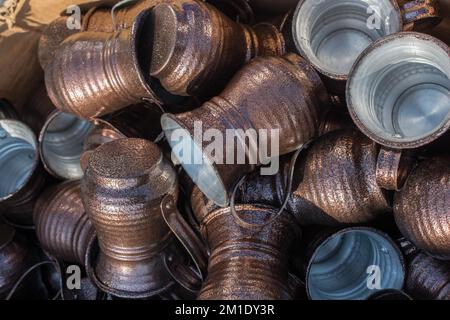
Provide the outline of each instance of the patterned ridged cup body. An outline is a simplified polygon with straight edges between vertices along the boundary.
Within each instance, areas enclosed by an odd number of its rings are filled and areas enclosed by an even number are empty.
[[[89,157],[87,170],[82,181],[82,198],[87,213],[97,232],[100,251],[93,266],[95,276],[94,280],[104,290],[117,296],[128,297],[147,297],[155,294],[166,288],[172,282],[164,266],[163,260],[165,252],[171,248],[173,236],[163,219],[160,208],[162,197],[167,194],[177,195],[177,182],[175,170],[163,157],[157,146],[148,141],[140,139],[121,139],[104,144],[96,149]]]
[[[405,185],[402,190],[395,195],[394,202],[394,209],[395,219],[399,228],[403,235],[415,244],[419,248],[440,259],[450,260],[450,157],[439,157],[424,161],[416,167],[407,180]]]
[[[34,210],[34,221],[36,228],[36,234],[43,249],[55,257],[71,263],[77,263],[84,265],[88,245],[91,238],[95,231],[85,211],[81,198],[81,190],[79,181],[67,181],[49,188],[39,197]]]
[[[163,87],[171,93],[184,96],[189,95],[204,94],[212,96],[220,92],[231,78],[246,62],[259,55],[280,55],[284,53],[284,41],[281,35],[275,27],[268,24],[260,25],[254,29],[231,20],[220,11],[213,6],[200,1],[192,0],[185,0],[156,6],[153,11],[154,30],[152,63],[150,73],[161,81]]]
[[[289,54],[282,57],[264,57],[256,58],[237,73],[222,93],[194,111],[176,115],[166,114],[162,116],[162,125],[172,149],[177,148],[180,141],[178,136],[174,138],[181,130],[184,134],[182,141],[185,145],[181,149],[192,148],[195,122],[202,122],[203,133],[210,129],[222,132],[225,141],[227,131],[240,130],[254,130],[258,136],[262,129],[267,133],[267,150],[272,150],[272,145],[279,143],[279,150],[270,155],[277,156],[292,152],[311,139],[317,136],[321,119],[328,106],[328,97],[319,77],[309,64],[295,54]],[[253,170],[255,164],[250,164],[249,154],[259,155],[257,162],[265,161],[267,157],[258,146],[251,144],[247,141],[245,146],[252,149],[247,154],[245,164],[237,164],[236,156],[242,145],[225,143],[222,154],[226,157],[234,147],[234,164],[229,164],[228,159],[223,159],[223,164],[214,163],[205,155],[204,151],[209,142],[203,142],[202,155],[205,165],[200,166],[180,161],[192,179],[207,196],[221,206],[227,206],[230,192],[239,179],[245,174]],[[274,135],[272,130],[279,130],[279,139]],[[199,151],[194,148],[193,154]],[[208,171],[212,174],[202,174]]]
[[[425,300],[450,300],[450,266],[448,262],[439,260],[432,257],[422,252],[420,252],[408,260],[408,271],[405,286],[405,290],[412,295],[414,299]]]
[[[255,300],[278,299],[293,299],[292,292],[289,286],[289,277],[288,266],[290,247],[300,234],[300,230],[289,214],[285,212],[273,223],[258,230],[245,229],[236,223],[229,208],[223,208],[208,213],[204,216],[197,217],[201,224],[201,231],[211,251],[208,266],[208,276],[197,299],[206,300]],[[248,205],[238,205],[235,210],[246,220],[255,223],[261,223],[277,212],[276,208]]]
[[[37,142],[34,134],[29,127],[19,121],[13,120],[0,120],[0,213],[5,215],[14,222],[24,224],[28,224],[32,223],[32,213],[34,204],[41,190],[44,186],[46,181],[44,171],[39,162],[39,158]]]
[[[80,118],[88,119],[107,114],[137,103],[141,102],[143,98],[153,99],[154,97],[144,73],[148,62],[147,55],[149,41],[144,41],[148,36],[148,12],[142,12],[136,19],[132,27],[111,33],[95,32],[81,32],[69,37],[61,44],[56,52],[55,57],[45,70],[45,78],[47,90],[50,98],[57,108],[64,112],[73,114]]]
[[[24,243],[23,239],[18,236],[13,228],[4,224],[0,224],[0,299],[4,299],[25,270],[28,260],[28,256],[30,253],[28,246]]]
[[[326,134],[315,141],[312,145],[297,161],[294,173],[293,188],[286,209],[297,217],[300,224],[305,225],[317,224],[322,225],[337,226],[341,224],[357,224],[370,222],[392,209],[383,190],[376,184],[376,165],[379,149],[375,143],[357,131],[351,130],[340,130]],[[261,176],[258,172],[250,175],[239,190],[237,196],[238,201],[245,203],[257,202],[279,207],[285,198],[290,156],[281,158],[280,165],[280,170],[276,176]]]

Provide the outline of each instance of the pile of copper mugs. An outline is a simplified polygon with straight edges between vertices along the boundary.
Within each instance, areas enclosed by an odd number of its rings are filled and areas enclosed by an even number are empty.
[[[68,28],[73,17],[64,13],[45,28],[39,43],[39,59],[46,77],[21,113],[5,100],[0,101],[0,299],[76,299],[99,300],[130,299],[244,299],[379,300],[450,299],[450,47],[450,33],[438,39],[426,34],[442,20],[438,1],[430,0],[282,0],[142,0],[115,5],[98,3],[82,6],[81,28]],[[210,154],[211,139],[196,139],[197,122],[202,124],[202,129],[225,135],[229,130],[255,133],[220,144],[215,153],[232,154],[234,161],[219,161]],[[244,146],[244,161],[238,161],[239,142]],[[275,161],[279,164],[277,172],[264,173]],[[276,145],[276,151],[264,156],[264,150]],[[278,135],[263,135],[264,130]]]

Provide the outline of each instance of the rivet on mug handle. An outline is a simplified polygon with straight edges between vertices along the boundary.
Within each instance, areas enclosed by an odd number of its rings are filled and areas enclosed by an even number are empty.
[[[395,150],[382,147],[380,150],[377,161],[376,174],[376,179],[378,186],[386,190],[399,191],[403,186],[412,168],[413,162],[411,158],[406,155],[400,150]]]
[[[202,281],[206,278],[207,263],[208,259],[205,250],[203,249],[204,245],[203,243],[192,230],[176,208],[174,199],[172,195],[166,195],[161,202],[161,209],[162,215],[167,225],[185,248],[189,254],[198,270]],[[175,280],[180,283],[183,287],[189,287],[191,286],[186,284],[179,278],[175,276]],[[194,272],[186,267],[182,272],[188,274]],[[179,268],[183,268],[180,264]]]
[[[438,0],[414,0],[412,1],[399,1],[400,6],[403,17],[405,31],[414,30],[420,30],[432,27],[440,23],[442,19],[440,16]]]

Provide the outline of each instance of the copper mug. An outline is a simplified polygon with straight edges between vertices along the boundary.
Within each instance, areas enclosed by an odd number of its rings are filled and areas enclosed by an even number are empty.
[[[297,50],[303,57],[309,61],[324,78],[328,88],[331,92],[341,94],[345,93],[345,84],[351,69],[360,54],[371,44],[375,41],[386,36],[430,24],[436,24],[441,21],[436,0],[415,1],[407,1],[400,7],[397,0],[353,0],[349,1],[329,0],[316,1],[312,0],[301,0],[298,4],[292,20],[292,33]]]
[[[70,114],[64,113],[58,110],[54,110],[48,117],[41,130],[39,137],[39,149],[42,162],[46,170],[55,177],[62,180],[76,180],[81,178],[83,174],[80,161],[83,151],[83,144],[85,139],[93,128],[93,124],[86,120],[78,118]]]
[[[42,248],[48,253],[58,259],[71,263],[77,263],[83,266],[85,265],[86,255],[88,246],[95,232],[94,228],[85,211],[81,198],[81,192],[80,181],[67,181],[47,188],[40,196],[35,206],[33,216],[34,223],[36,227],[36,234]]]
[[[439,259],[450,260],[450,221],[447,219],[450,212],[450,157],[438,157],[436,158],[426,159],[415,168],[407,180],[403,189],[395,195],[394,202],[394,214],[397,225],[404,236],[415,244],[418,248]]]
[[[80,118],[89,119],[101,116],[147,100],[159,104],[159,100],[155,95],[151,87],[151,79],[145,74],[149,67],[149,44],[147,40],[149,36],[149,11],[143,11],[136,18],[132,26],[126,29],[121,29],[112,33],[86,31],[75,34],[65,39],[58,48],[52,61],[45,69],[45,78],[48,94],[55,106],[63,112],[70,113]]]
[[[38,143],[34,134],[30,128],[20,121],[3,119],[0,122],[0,213],[13,222],[21,224],[28,224],[32,223],[32,211],[35,202],[46,181],[44,171],[39,160]]]
[[[388,148],[397,149],[416,149],[449,137],[448,133],[450,126],[450,48],[442,42],[437,39],[427,35],[413,32],[394,34],[380,39],[367,48],[358,59],[350,72],[346,93],[349,112],[358,128],[371,139]]]
[[[161,123],[167,139],[173,150],[177,150],[174,154],[192,179],[205,194],[218,205],[224,207],[228,204],[232,190],[240,179],[247,173],[252,172],[257,165],[269,162],[271,158],[294,151],[318,135],[321,120],[328,107],[328,96],[319,77],[308,63],[295,54],[289,54],[282,57],[267,57],[255,59],[238,72],[221,94],[194,111],[176,115],[166,114],[162,116]],[[239,164],[237,159],[233,157],[233,163],[220,159],[221,163],[214,162],[205,152],[208,143],[201,141],[195,141],[195,129],[197,124],[201,125],[204,131],[211,129],[225,137],[227,133],[249,130],[256,133],[256,138],[251,137],[248,142],[243,139],[232,145],[224,143],[222,155],[237,157],[239,145],[246,151],[244,164]],[[269,155],[264,155],[257,142],[262,140],[262,135],[258,135],[261,129],[268,131],[266,142],[267,149],[279,142],[279,148]],[[271,133],[277,129],[279,133],[279,139]],[[251,154],[258,158],[251,161]],[[191,159],[181,154],[192,155]]]
[[[307,262],[305,266],[306,278],[306,285],[308,297],[313,300],[365,300],[380,290],[387,289],[395,289],[399,290],[403,288],[406,275],[405,263],[402,253],[394,241],[386,234],[376,229],[363,227],[353,227],[335,231],[323,230],[313,237],[306,250],[306,258]]]
[[[89,157],[88,164],[81,186],[83,203],[87,213],[97,232],[98,241],[94,240],[88,249],[87,270],[93,282],[102,290],[115,296],[126,298],[146,298],[168,291],[176,282],[172,276],[176,271],[171,264],[180,262],[179,257],[183,254],[161,214],[160,205],[164,196],[169,195],[176,199],[178,193],[176,173],[170,163],[165,160],[157,145],[142,139],[120,139],[105,144],[96,149]]]
[[[153,9],[153,51],[150,69],[150,75],[159,79],[166,90],[177,95],[205,95],[209,97],[213,96],[221,91],[231,78],[243,65],[255,57],[265,55],[280,55],[284,53],[284,41],[283,37],[276,27],[267,23],[251,27],[232,21],[221,12],[213,6],[198,0],[186,0],[177,2],[160,4]]]

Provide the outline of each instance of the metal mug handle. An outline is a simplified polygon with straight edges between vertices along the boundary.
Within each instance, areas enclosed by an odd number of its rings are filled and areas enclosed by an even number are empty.
[[[198,274],[188,267],[181,264],[174,266],[173,261],[165,261],[167,267],[169,272],[178,283],[187,289],[193,291],[197,288],[193,284],[192,278],[197,278],[201,281],[205,279],[206,275],[208,256],[204,249],[204,245],[202,241],[194,232],[189,225],[178,211],[175,204],[175,198],[171,195],[166,195],[161,202],[161,209],[162,215],[167,225],[188,252],[198,271]]]
[[[414,162],[412,157],[405,152],[400,150],[395,150],[381,147],[377,160],[376,171],[376,181],[378,186],[386,190],[395,191],[399,191],[403,186],[413,167]]]
[[[442,17],[440,15],[438,0],[411,0],[405,1],[400,0],[399,3],[400,8],[403,18],[404,27],[405,31],[416,30],[422,30],[434,27],[442,21]]]

